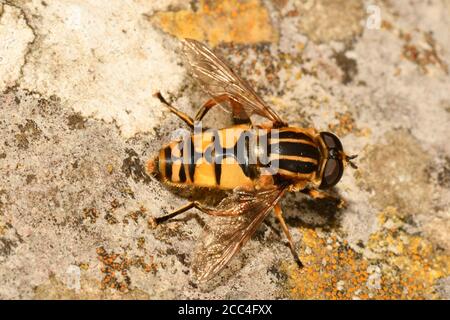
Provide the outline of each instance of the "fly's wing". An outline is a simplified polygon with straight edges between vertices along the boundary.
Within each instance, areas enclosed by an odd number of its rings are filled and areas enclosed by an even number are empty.
[[[286,187],[275,187],[268,190],[253,192],[238,191],[229,197],[220,202],[217,208],[211,209],[209,213],[217,216],[212,219],[212,223],[206,226],[201,237],[200,243],[196,249],[192,265],[192,269],[196,278],[201,282],[209,280],[222,270],[229,261],[250,238],[283,194]]]
[[[236,110],[233,108],[236,117],[247,118],[252,115],[256,114],[266,118],[273,122],[275,128],[286,125],[282,119],[259,97],[246,81],[237,76],[225,62],[217,56],[205,45],[193,39],[185,39],[183,42],[183,51],[189,63],[193,75],[199,82],[205,91],[207,92],[219,103],[224,102],[221,97],[228,96],[231,107],[236,106],[241,106],[244,110],[236,114]]]

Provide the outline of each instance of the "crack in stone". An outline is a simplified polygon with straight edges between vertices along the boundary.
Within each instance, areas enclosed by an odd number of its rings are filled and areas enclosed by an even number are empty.
[[[0,23],[3,16],[4,12],[4,4],[2,3],[0,3]]]
[[[25,22],[26,26],[30,29],[33,35],[32,41],[27,42],[27,47],[26,51],[23,56],[23,62],[19,69],[19,75],[14,84],[12,88],[19,86],[19,83],[24,76],[24,67],[28,64],[31,53],[38,37],[38,35],[35,29],[32,25],[29,18],[26,14],[25,10],[18,5],[6,0],[2,5],[2,11],[0,17],[0,19],[3,15],[4,11],[4,6],[5,4],[13,8],[17,9],[20,13],[19,17],[22,17]]]

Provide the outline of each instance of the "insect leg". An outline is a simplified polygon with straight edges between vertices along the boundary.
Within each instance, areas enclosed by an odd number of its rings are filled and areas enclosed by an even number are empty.
[[[195,118],[196,121],[201,121],[203,118],[211,108],[215,106],[221,104],[219,103],[227,101],[227,95],[225,94],[218,96],[213,99],[210,99],[208,100],[201,106],[196,115]]]
[[[153,95],[158,98],[161,102],[162,103],[168,107],[168,109],[182,120],[193,130],[194,126],[194,122],[193,119],[184,113],[178,110],[167,102],[160,92],[157,92]]]
[[[342,199],[337,198],[324,191],[315,189],[306,188],[301,191],[301,192],[306,194],[313,198],[314,199],[325,199],[336,202],[338,207],[341,208],[346,206],[346,202]]]
[[[232,100],[228,94],[222,94],[211,99],[205,102],[200,108],[197,113],[195,117],[195,121],[201,121],[211,108],[221,104],[223,102],[228,102],[232,109],[234,119],[242,122],[249,122],[248,116],[245,112],[240,104]]]
[[[300,259],[295,249],[295,246],[291,235],[288,228],[282,215],[282,211],[281,206],[279,203],[274,206],[274,211],[276,216],[279,221],[282,228],[288,240],[289,246],[292,254],[296,262],[300,268],[303,268],[303,264]]]
[[[160,224],[177,216],[193,208],[196,208],[202,211],[205,210],[196,202],[189,202],[189,203],[185,205],[170,213],[160,217],[155,218],[151,218],[149,222],[153,228]]]

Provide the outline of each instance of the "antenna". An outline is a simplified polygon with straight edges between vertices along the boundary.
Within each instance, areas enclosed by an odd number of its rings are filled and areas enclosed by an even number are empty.
[[[346,154],[345,159],[350,165],[353,169],[358,169],[357,165],[350,160],[356,159],[358,155],[347,156]]]

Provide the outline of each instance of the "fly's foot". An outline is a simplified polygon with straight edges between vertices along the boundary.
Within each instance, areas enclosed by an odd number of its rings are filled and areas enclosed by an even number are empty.
[[[304,193],[308,195],[314,199],[321,199],[332,202],[340,209],[348,207],[347,206],[347,202],[344,200],[338,197],[336,197],[326,192],[321,190],[311,189],[308,188],[301,191]]]
[[[297,254],[296,256],[295,254],[294,258],[297,265],[300,270],[304,268],[304,265]]]
[[[347,203],[344,199],[338,198],[336,198],[336,201],[338,201],[337,207],[340,209],[347,208],[348,204]]]
[[[148,227],[151,229],[156,229],[156,228],[158,225],[156,218],[151,217],[151,218],[148,219],[147,224],[148,222]]]

